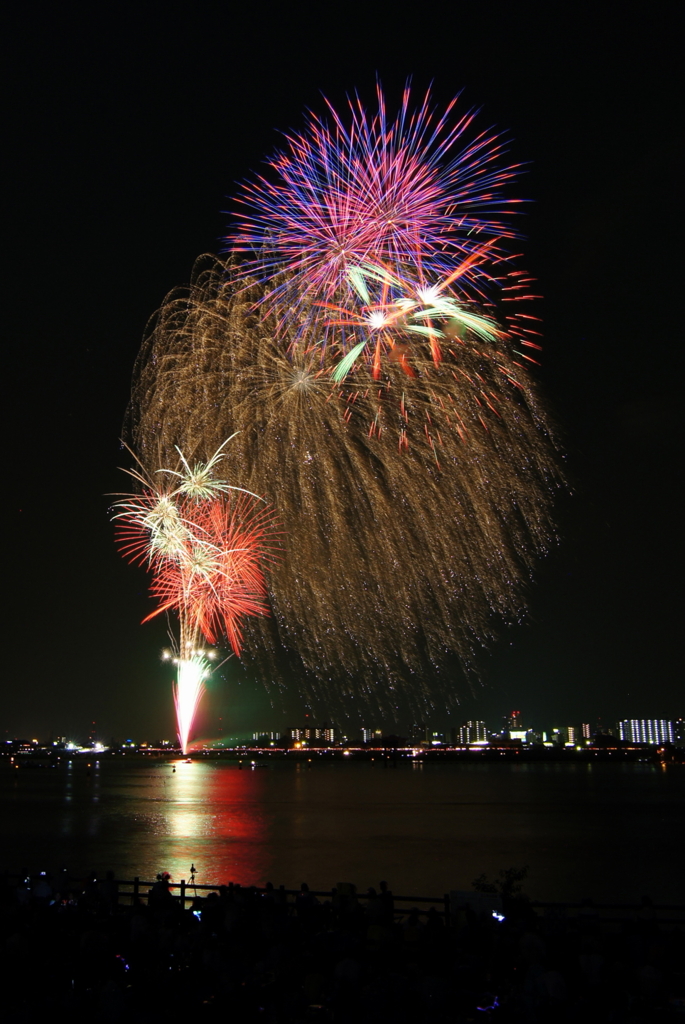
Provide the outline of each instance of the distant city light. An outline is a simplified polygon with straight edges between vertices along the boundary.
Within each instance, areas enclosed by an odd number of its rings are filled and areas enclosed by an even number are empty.
[[[401,737],[399,726],[382,728],[365,726],[347,736],[333,723],[325,721],[316,726],[307,714],[304,726],[254,731],[250,737],[243,735],[223,736],[206,742],[204,752],[252,748],[276,755],[286,751],[322,755],[329,751],[346,756],[385,751],[384,756],[418,758],[428,754],[434,759],[452,751],[456,754],[471,752],[479,757],[505,754],[508,748],[518,755],[537,748],[577,754],[602,749],[627,752],[641,748],[652,748],[648,755],[658,753],[663,761],[680,760],[678,749],[685,748],[685,719],[624,719],[618,722],[568,725],[549,729],[525,728],[520,712],[513,712],[501,719],[500,729],[491,731],[484,721],[470,721],[438,731],[425,722],[414,722]],[[14,738],[4,740],[0,754],[11,754],[22,759],[54,758],[59,762],[61,753],[86,754],[95,757],[105,753],[153,756],[178,751],[177,740],[159,739],[145,742],[129,738],[106,745],[95,738],[93,728],[86,743],[60,735],[52,736],[47,740]]]

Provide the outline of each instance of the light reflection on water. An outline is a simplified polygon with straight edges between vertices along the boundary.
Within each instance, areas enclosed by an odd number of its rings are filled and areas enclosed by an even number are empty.
[[[189,762],[103,760],[98,768],[75,761],[55,769],[21,769],[13,774],[0,762],[0,813],[6,838],[0,865],[11,870],[69,867],[73,874],[113,868],[119,877],[152,880],[159,871],[168,870],[175,880],[188,877],[191,863],[197,865],[197,882],[239,881],[244,884],[282,883],[291,888],[305,880],[314,888],[328,888],[340,881],[353,881],[364,888],[386,876],[395,890],[430,895],[468,886],[476,876],[511,866],[531,865],[529,892],[539,899],[604,898],[633,899],[647,893],[666,902],[681,902],[679,852],[685,845],[685,770],[675,765],[664,771],[649,765],[482,764],[403,766],[395,771],[373,763],[276,764],[270,769],[252,770],[225,762],[196,760]]]

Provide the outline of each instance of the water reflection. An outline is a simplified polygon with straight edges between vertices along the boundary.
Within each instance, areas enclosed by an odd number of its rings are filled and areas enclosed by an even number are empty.
[[[608,899],[607,884],[614,899],[628,902],[644,892],[660,903],[673,901],[673,880],[679,878],[685,838],[685,774],[645,765],[564,766],[551,770],[545,765],[430,765],[388,771],[379,763],[276,765],[262,770],[198,758],[191,763],[120,759],[91,764],[78,760],[51,770],[17,770],[0,760],[0,813],[5,841],[0,867],[15,872],[47,868],[55,874],[65,864],[73,878],[112,868],[120,878],[153,881],[157,873],[167,869],[177,881],[190,878],[190,865],[195,863],[198,882],[282,883],[326,888],[340,880],[351,880],[363,888],[387,877],[395,889],[430,894],[468,886],[482,872],[493,878],[502,867],[530,865],[530,895],[540,899]]]
[[[263,808],[264,781],[259,771],[230,769],[210,763],[177,761],[171,766],[162,768],[167,774],[161,808],[162,825],[167,837],[160,855],[166,858],[161,868],[169,870],[174,878],[188,877],[190,864],[195,863],[197,870],[197,881],[234,880],[249,884],[262,884],[268,868],[267,831]]]
[[[178,769],[177,777],[173,779],[173,796],[167,798],[170,804],[165,817],[169,833],[178,838],[194,838],[206,834],[211,814],[203,813],[205,802],[201,779],[202,765],[178,762],[173,767]]]

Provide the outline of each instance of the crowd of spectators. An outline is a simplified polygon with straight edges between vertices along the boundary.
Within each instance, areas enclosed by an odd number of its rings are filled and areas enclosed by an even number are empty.
[[[2,945],[2,1005],[6,1020],[92,1019],[131,1024],[182,1016],[187,1020],[280,1024],[320,1021],[338,1024],[391,1021],[400,1024],[485,1021],[639,1024],[685,1019],[685,940],[677,924],[660,922],[648,907],[620,923],[603,921],[588,907],[585,914],[542,913],[521,896],[505,901],[501,918],[458,905],[446,917],[441,907],[399,909],[386,883],[359,896],[352,885],[339,885],[328,898],[317,897],[304,884],[294,898],[268,884],[265,889],[226,886],[202,896],[190,896],[183,908],[165,873],[136,901],[122,895],[112,873],[103,879],[92,876],[76,884],[64,870],[60,877],[0,878],[0,941]]]

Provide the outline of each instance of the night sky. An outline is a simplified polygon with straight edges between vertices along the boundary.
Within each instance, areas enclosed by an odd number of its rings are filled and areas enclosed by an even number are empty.
[[[304,107],[322,110],[321,92],[339,106],[354,88],[372,105],[376,73],[393,99],[410,75],[419,91],[433,82],[438,104],[462,90],[462,106],[482,106],[479,124],[509,131],[514,160],[531,162],[517,192],[533,200],[526,221],[525,265],[539,278],[546,340],[539,375],[563,435],[571,493],[558,501],[559,546],[540,567],[529,594],[530,622],[503,631],[498,646],[482,659],[483,687],[452,720],[436,711],[435,727],[478,716],[493,722],[515,707],[537,728],[625,717],[682,717],[679,596],[680,379],[675,356],[681,349],[674,221],[683,185],[676,176],[676,27],[668,18],[675,5],[472,3],[439,1],[403,18],[396,3],[359,4],[185,3],[18,5],[5,21],[6,196],[3,320],[5,629],[0,730],[7,736],[87,735],[92,720],[103,739],[173,735],[170,677],[157,658],[165,639],[164,624],[139,625],[150,607],[145,573],[125,564],[115,550],[106,494],[124,489],[120,440],[132,368],[147,319],[172,287],[187,281],[196,255],[221,249],[236,182],[245,178],[278,143],[278,131],[300,128]],[[262,684],[233,663],[211,687],[203,729],[211,736],[299,723],[305,710],[293,679],[287,700],[272,707]]]

